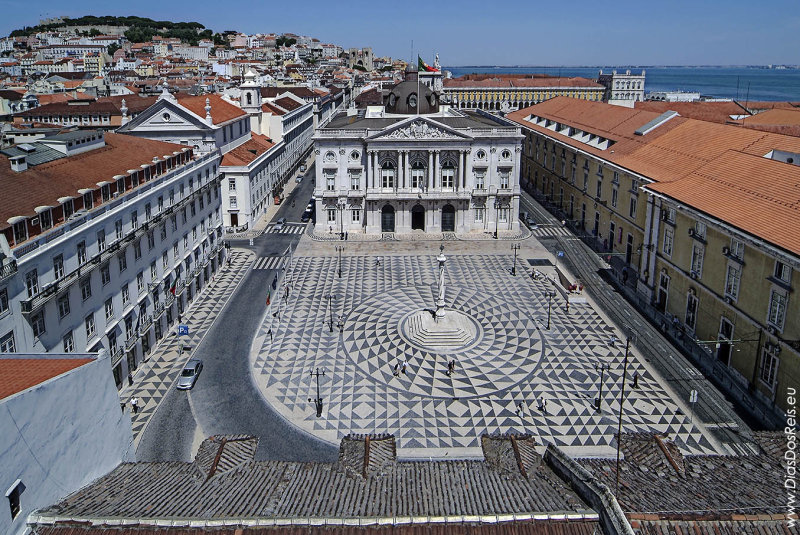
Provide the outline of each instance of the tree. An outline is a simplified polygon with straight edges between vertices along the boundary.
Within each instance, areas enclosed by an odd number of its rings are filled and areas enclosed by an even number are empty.
[[[121,48],[121,46],[115,43],[111,43],[107,48],[107,52],[109,56],[113,57],[115,52]]]
[[[90,37],[94,37],[103,34],[97,28],[91,27],[88,33]]]

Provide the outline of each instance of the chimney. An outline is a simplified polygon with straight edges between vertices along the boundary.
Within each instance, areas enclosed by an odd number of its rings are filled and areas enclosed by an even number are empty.
[[[19,155],[9,158],[9,160],[11,165],[11,169],[16,172],[21,172],[26,171],[28,167],[25,155]]]
[[[123,98],[121,102],[121,106],[120,110],[122,115],[121,120],[121,124],[124,125],[128,123],[129,122],[128,113],[128,109],[126,104],[126,100]]]

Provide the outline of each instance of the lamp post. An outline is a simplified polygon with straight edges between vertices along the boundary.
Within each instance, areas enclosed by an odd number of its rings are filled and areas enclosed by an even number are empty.
[[[554,291],[549,291],[547,292],[548,302],[548,307],[547,326],[547,330],[549,330],[551,325],[551,312],[552,298],[556,296]]]
[[[342,253],[344,248],[345,247],[341,245],[337,245],[336,248],[338,255],[338,278],[340,278],[341,280],[342,274]]]
[[[494,206],[495,210],[496,229],[495,230],[494,237],[495,239],[499,239],[499,210],[501,205],[499,199],[495,198]]]
[[[344,218],[344,213],[346,206],[346,202],[343,200],[339,200],[338,206],[340,213],[339,222],[340,220],[340,240],[344,240],[344,230],[343,226]]]
[[[334,314],[332,306],[332,299],[336,297],[336,295],[330,293],[325,296],[328,300],[329,304],[328,305],[330,311],[329,330],[331,332],[333,332],[334,318]]]
[[[598,397],[595,400],[595,408],[597,411],[601,411],[603,386],[604,376],[605,371],[610,369],[610,364],[604,363],[599,364],[595,363],[595,370],[600,372],[600,380]]]
[[[320,376],[325,376],[325,372],[324,368],[320,373],[320,368],[317,368],[316,371],[311,370],[310,375],[316,378],[316,385],[317,397],[312,401],[315,403],[316,413],[316,417],[321,417],[323,408],[323,401],[320,394],[319,379]],[[309,398],[309,403],[313,400]]]
[[[517,252],[520,248],[520,244],[514,244],[512,245],[512,249],[514,252],[514,259],[511,272],[512,276],[516,276],[516,268]]]

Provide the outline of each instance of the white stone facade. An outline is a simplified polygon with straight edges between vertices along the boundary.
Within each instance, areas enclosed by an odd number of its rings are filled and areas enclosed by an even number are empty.
[[[365,119],[353,122],[337,117],[328,128],[320,129],[315,137],[316,165],[316,234],[328,234],[350,232],[374,234],[384,232],[510,232],[519,230],[519,169],[522,136],[517,128],[487,114],[468,114],[456,112],[442,112],[434,115],[396,117],[396,121],[388,125],[386,119]],[[336,127],[344,123],[346,128]]]

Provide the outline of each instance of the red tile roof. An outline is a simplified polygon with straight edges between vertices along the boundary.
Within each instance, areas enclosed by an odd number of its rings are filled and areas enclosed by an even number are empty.
[[[661,114],[667,111],[677,111],[681,116],[694,119],[724,124],[734,121],[729,117],[732,115],[745,115],[749,114],[746,110],[735,102],[731,101],[719,102],[704,102],[702,101],[692,102],[639,101],[634,103],[635,109],[645,110]]]
[[[11,170],[7,155],[0,155],[0,229],[9,227],[7,220],[14,216],[33,216],[35,206],[56,206],[60,197],[72,196],[77,197],[79,189],[88,188],[97,189],[97,183],[103,181],[111,181],[115,175],[128,175],[127,170],[151,163],[154,157],[162,157],[185,148],[179,145],[119,134],[105,133],[105,147],[88,151],[74,156],[66,157],[32,167],[20,173]]]
[[[222,159],[220,166],[246,166],[276,145],[272,142],[266,136],[253,133],[251,139],[226,153]]]
[[[0,376],[4,378],[0,382],[0,399],[6,398],[85,364],[94,361],[90,358],[69,358],[59,359],[47,358],[35,359],[13,358],[0,358]]]
[[[275,104],[288,111],[292,111],[304,105],[289,97],[284,97],[274,101]]]
[[[245,117],[248,114],[240,108],[222,99],[219,95],[213,94],[193,96],[179,93],[176,96],[180,105],[188,109],[200,117],[205,119],[206,113],[205,108],[206,102],[208,98],[211,108],[212,121],[215,126],[237,118]]]

